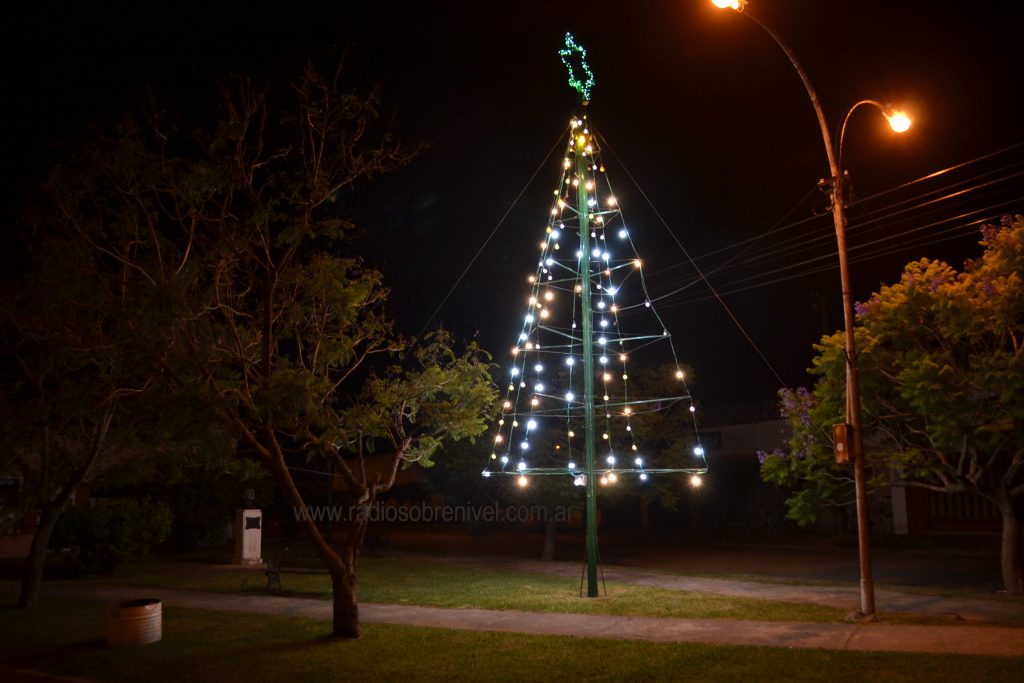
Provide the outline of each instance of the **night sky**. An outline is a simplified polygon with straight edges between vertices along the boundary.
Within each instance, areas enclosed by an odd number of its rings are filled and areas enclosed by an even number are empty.
[[[842,324],[831,217],[815,184],[828,173],[821,136],[807,94],[781,50],[754,22],[700,0],[581,3],[521,2],[340,3],[327,13],[288,3],[262,14],[253,8],[189,14],[184,9],[59,9],[46,3],[3,16],[6,178],[3,205],[8,212],[60,154],[59,143],[95,126],[110,127],[123,112],[138,112],[150,90],[171,110],[199,111],[212,96],[211,80],[238,72],[272,79],[310,57],[321,61],[347,47],[349,73],[357,84],[380,85],[385,116],[401,139],[428,142],[428,151],[410,167],[373,181],[354,207],[364,234],[361,249],[388,275],[399,328],[413,334],[438,321],[464,338],[475,336],[501,360],[514,339],[558,173],[564,130],[576,102],[556,53],[569,29],[587,49],[597,81],[588,115],[605,142],[604,160],[655,295],[667,295],[661,306],[683,360],[695,369],[695,392],[709,414],[770,397],[780,385],[702,282],[657,215],[693,256],[787,385],[805,382],[814,340]],[[1017,2],[905,2],[898,0],[752,0],[751,9],[790,45],[811,77],[833,129],[851,104],[867,98],[900,104],[916,121],[904,137],[892,134],[874,109],[860,108],[848,127],[842,164],[853,176],[856,202],[849,211],[855,294],[859,300],[898,276],[903,263],[924,256],[946,258],[955,264],[977,253],[977,221],[1024,210],[1024,137],[1021,130],[1024,62],[1018,39],[1024,10]],[[428,320],[507,210],[508,216],[434,319]],[[958,168],[931,180],[919,179],[948,167]]]

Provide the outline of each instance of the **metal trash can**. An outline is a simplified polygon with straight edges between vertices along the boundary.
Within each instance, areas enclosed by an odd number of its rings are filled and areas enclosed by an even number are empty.
[[[108,607],[106,620],[108,645],[116,647],[147,644],[160,641],[162,637],[162,602],[157,599],[137,599],[115,603]]]

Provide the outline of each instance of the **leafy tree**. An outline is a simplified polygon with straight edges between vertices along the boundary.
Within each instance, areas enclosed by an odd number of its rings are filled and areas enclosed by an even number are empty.
[[[789,489],[790,495],[786,501],[788,518],[805,527],[815,526],[824,511],[832,509],[838,512],[844,528],[848,527],[855,502],[854,478],[850,467],[836,464],[832,439],[832,425],[841,421],[843,408],[828,401],[819,401],[806,388],[800,387],[795,390],[783,389],[778,392],[780,414],[789,424],[792,435],[785,449],[777,448],[770,453],[758,452],[762,480]],[[876,449],[869,448],[865,465],[866,481],[869,494],[889,485],[888,467]],[[845,399],[841,394],[833,398]]]
[[[29,608],[37,603],[49,539],[61,514],[79,487],[112,473],[151,459],[160,448],[142,445],[143,430],[153,433],[153,419],[147,419],[146,401],[152,396],[154,378],[140,313],[150,305],[137,286],[136,274],[122,262],[94,250],[92,239],[102,231],[108,244],[120,250],[132,249],[133,236],[120,225],[91,220],[98,198],[74,220],[62,211],[74,190],[65,169],[56,169],[22,226],[24,243],[19,271],[7,275],[0,303],[0,342],[5,360],[0,366],[0,445],[0,471],[21,479],[22,515],[34,522],[34,535],[22,579],[18,605]]]
[[[865,304],[858,305],[856,328],[867,451],[876,462],[893,466],[906,485],[941,492],[971,492],[988,499],[999,509],[1002,517],[1001,565],[1005,590],[1014,596],[1024,593],[1022,573],[1021,501],[1024,496],[1024,271],[1024,217],[1005,218],[1000,227],[986,226],[982,231],[983,255],[959,272],[944,262],[923,259],[907,265],[899,283],[883,287]],[[822,340],[812,370],[818,377],[806,425],[794,423],[797,440],[810,446],[794,453],[830,450],[822,430],[841,419],[845,390],[842,334],[835,334]],[[767,457],[763,471],[770,475],[782,468],[782,455]],[[819,479],[833,467],[823,464],[807,466]]]
[[[488,356],[473,344],[461,348],[442,330],[417,341],[398,336],[386,311],[387,291],[381,274],[352,254],[351,202],[356,184],[409,161],[415,154],[394,143],[389,132],[375,133],[378,98],[344,91],[340,69],[325,77],[310,67],[284,89],[259,88],[244,78],[223,89],[221,114],[214,128],[186,134],[155,116],[146,127],[126,122],[117,138],[104,143],[114,167],[131,169],[128,178],[95,189],[106,200],[99,211],[137,236],[130,248],[121,248],[101,233],[92,240],[93,254],[122,264],[151,296],[161,314],[146,317],[167,424],[186,428],[201,411],[211,433],[228,444],[234,457],[257,462],[272,478],[333,580],[335,636],[359,637],[355,565],[368,518],[360,514],[350,520],[337,550],[317,527],[288,468],[297,457],[332,462],[349,505],[370,506],[393,485],[398,468],[414,463],[429,467],[442,441],[472,438],[484,431],[487,414],[497,402],[487,371]],[[386,453],[389,465],[383,472],[366,466],[365,455]]]

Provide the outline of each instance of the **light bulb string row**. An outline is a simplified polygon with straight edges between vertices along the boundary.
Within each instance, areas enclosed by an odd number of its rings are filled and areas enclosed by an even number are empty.
[[[517,343],[513,348],[512,380],[509,384],[496,438],[496,445],[504,441],[500,428],[510,419],[507,441],[501,460],[502,472],[510,466],[513,443],[520,437],[521,456],[512,473],[538,470],[525,464],[525,453],[529,448],[529,436],[538,426],[537,418],[549,415],[549,410],[541,407],[541,400],[563,399],[546,391],[541,355],[555,353],[564,347],[570,352],[566,359],[569,388],[573,386],[574,364],[573,353],[584,341],[572,331],[577,328],[577,295],[585,285],[594,292],[599,323],[593,332],[601,354],[594,371],[601,381],[605,426],[601,437],[608,442],[610,459],[615,448],[612,409],[619,418],[619,407],[626,422],[627,445],[634,453],[638,448],[630,422],[636,411],[653,412],[680,398],[645,401],[630,399],[625,341],[646,341],[645,346],[662,337],[669,342],[679,378],[678,357],[671,338],[655,310],[655,318],[662,329],[662,334],[627,335],[620,330],[621,322],[615,296],[630,276],[629,271],[616,285],[611,273],[631,266],[639,271],[639,259],[613,263],[606,247],[598,250],[592,270],[584,275],[577,261],[574,269],[554,253],[561,249],[559,239],[567,227],[580,229],[582,211],[586,210],[595,223],[590,230],[596,242],[607,242],[607,233],[623,215],[612,195],[609,201],[616,208],[605,210],[597,208],[599,179],[607,180],[599,163],[596,137],[580,140],[571,139],[563,167],[566,172],[573,166],[568,157],[579,154],[589,160],[577,166],[586,170],[582,178],[563,172],[554,193],[557,199],[547,226],[536,273],[528,279],[532,286],[528,307]],[[573,272],[575,277],[572,300],[571,325],[568,332],[542,322],[550,317],[558,292],[565,292],[564,283],[571,282],[571,278],[553,278],[558,268]],[[608,346],[620,346],[621,390],[618,400],[612,401],[612,374],[608,365]],[[578,403],[571,391],[564,398],[564,410],[568,438],[566,444],[571,458],[573,417]],[[587,206],[575,210],[567,200],[570,186],[578,189],[580,184],[584,185]],[[541,342],[545,331],[569,339],[569,343],[551,345]],[[527,378],[531,360],[537,377],[531,391],[528,387]],[[646,284],[640,271],[640,283],[646,297]],[[524,399],[528,399],[528,409],[519,411]],[[650,409],[639,409],[640,405],[656,406]],[[628,232],[623,229],[621,236],[629,238]],[[632,239],[627,243],[636,252]],[[689,389],[683,384],[689,401]],[[639,456],[635,464],[642,466]]]

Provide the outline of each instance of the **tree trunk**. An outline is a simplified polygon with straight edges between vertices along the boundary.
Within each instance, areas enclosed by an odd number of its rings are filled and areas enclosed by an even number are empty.
[[[1001,566],[1005,592],[1009,595],[1017,596],[1024,595],[1024,571],[1022,571],[1022,546],[1021,542],[1022,534],[1021,521],[1014,506],[1014,502],[1008,495],[1000,497],[998,503],[1002,516]]]
[[[48,543],[59,517],[59,512],[53,512],[48,507],[41,512],[39,524],[36,528],[33,539],[23,572],[20,593],[18,603],[18,608],[27,608],[34,607],[38,602]]]
[[[341,638],[359,638],[358,607],[355,596],[356,574],[356,558],[367,520],[347,520],[348,531],[342,553],[338,553],[325,538],[311,515],[304,514],[308,509],[290,474],[281,451],[275,444],[274,453],[264,462],[277,481],[286,499],[293,507],[300,527],[331,576],[333,595],[333,622],[332,635]]]
[[[551,515],[546,522],[544,542],[542,553],[541,561],[552,561],[554,558],[554,554],[557,525],[557,520]]]
[[[355,594],[356,578],[355,567],[345,567],[344,562],[340,561],[336,563],[329,563],[328,568],[331,577],[333,593],[333,612],[332,635],[339,638],[356,639],[360,637],[358,618],[358,606]]]

